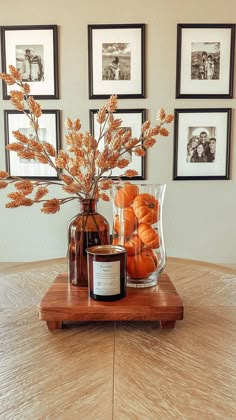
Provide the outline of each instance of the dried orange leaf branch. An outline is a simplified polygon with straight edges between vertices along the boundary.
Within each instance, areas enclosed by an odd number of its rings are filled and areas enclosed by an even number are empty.
[[[109,196],[107,192],[111,187],[112,181],[110,177],[113,169],[118,168],[125,170],[121,176],[132,177],[138,175],[137,171],[130,169],[126,169],[130,162],[124,156],[127,151],[141,157],[145,155],[148,149],[155,145],[157,136],[168,136],[169,132],[164,126],[172,122],[174,117],[171,113],[167,115],[162,108],[157,112],[157,125],[151,128],[149,119],[141,125],[139,138],[132,138],[131,132],[122,128],[122,120],[115,117],[118,104],[117,95],[112,95],[106,104],[101,107],[97,113],[96,118],[100,128],[97,140],[87,131],[82,134],[80,119],[73,121],[68,117],[65,124],[67,131],[65,141],[68,151],[62,150],[56,151],[49,142],[40,142],[39,133],[39,120],[42,113],[41,106],[30,93],[30,86],[22,81],[21,73],[13,66],[9,66],[9,73],[0,73],[0,78],[8,85],[16,85],[17,89],[9,92],[12,105],[27,116],[34,138],[27,137],[18,130],[12,133],[16,141],[6,146],[9,151],[16,153],[20,158],[29,159],[34,159],[42,164],[49,165],[55,170],[58,180],[27,180],[20,177],[13,177],[4,170],[0,170],[0,189],[4,189],[10,185],[14,185],[15,191],[7,195],[10,200],[6,205],[7,208],[15,208],[21,206],[30,206],[37,203],[42,205],[41,211],[48,214],[53,214],[60,210],[61,205],[74,199],[78,200],[94,198],[109,201]],[[63,198],[46,199],[50,185],[59,185],[68,196]]]

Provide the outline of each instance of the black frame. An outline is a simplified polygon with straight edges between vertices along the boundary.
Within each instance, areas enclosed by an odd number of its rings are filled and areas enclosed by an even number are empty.
[[[108,98],[112,94],[117,94],[118,98],[145,98],[145,24],[108,24],[104,25],[88,25],[88,67],[89,89],[89,99],[103,99]],[[104,93],[96,93],[96,90],[94,80],[94,74],[98,74],[98,71],[93,69],[94,55],[97,51],[93,51],[93,40],[97,31],[118,30],[123,31],[127,29],[131,30],[138,29],[140,30],[140,46],[139,44],[140,52],[140,83],[138,91],[130,92],[126,93],[122,92],[122,85],[123,81],[126,85],[126,90],[131,85],[130,80],[122,80],[120,88],[117,89],[117,83],[115,82],[120,82],[120,80],[116,80],[111,83],[113,86],[113,88],[108,88],[108,91]],[[101,80],[101,83],[107,82],[107,80]],[[102,68],[101,70],[101,77],[102,75]],[[124,82],[129,82],[129,86],[128,84]],[[109,82],[112,82],[110,79]],[[109,44],[109,38],[108,41]]]
[[[192,109],[175,109],[174,130],[174,148],[173,155],[174,153],[173,164],[173,180],[230,180],[230,148],[231,132],[232,108],[213,108],[209,109],[197,108]],[[225,163],[224,174],[219,175],[201,175],[197,176],[189,175],[179,175],[178,168],[178,158],[180,145],[179,144],[179,127],[180,129],[179,118],[180,114],[188,114],[190,113],[194,114],[198,113],[202,113],[203,115],[207,113],[225,113],[227,126],[225,142]],[[208,165],[206,162],[202,165]],[[212,165],[210,162],[209,165]]]
[[[177,24],[177,47],[176,70],[176,98],[233,98],[233,89],[234,67],[235,28],[235,24]],[[182,35],[183,31],[188,29],[192,29],[199,30],[199,35],[201,35],[204,29],[209,29],[216,30],[218,35],[221,29],[230,29],[230,43],[229,48],[230,52],[229,54],[228,61],[229,73],[227,73],[228,81],[228,86],[225,87],[225,91],[220,93],[212,93],[210,88],[209,92],[205,91],[205,85],[206,80],[203,81],[204,85],[202,84],[202,80],[200,86],[196,87],[192,85],[196,91],[195,93],[183,92],[182,86],[181,88],[182,61],[181,57],[184,50],[183,39]],[[189,83],[194,83],[196,80],[192,81]],[[201,93],[200,89],[202,85],[202,91]],[[223,76],[221,80],[225,79]]]
[[[141,163],[141,174],[133,177],[126,177],[124,176],[120,177],[121,179],[140,180],[145,180],[146,178],[146,155],[141,157],[137,157],[137,159],[139,159]],[[144,123],[146,119],[146,109],[120,109],[116,111],[117,116],[119,119],[119,114],[141,114],[142,123]],[[90,109],[89,111],[90,131],[93,136],[95,135],[95,128],[94,126],[95,116],[98,111],[98,109]],[[113,179],[117,179],[117,176],[112,176],[109,178]],[[131,168],[134,169],[135,171],[135,168]]]
[[[42,180],[51,179],[59,179],[59,175],[51,176],[52,175],[40,176],[32,176],[28,175],[20,174],[15,175],[11,174],[11,161],[10,154],[16,153],[16,152],[5,149],[6,166],[6,170],[9,174],[9,175],[13,177],[18,176],[21,178],[30,179],[38,179]],[[55,131],[56,135],[54,147],[55,147],[56,151],[59,151],[61,147],[61,131],[60,114],[60,110],[42,110],[42,114],[55,115]],[[22,112],[14,110],[4,110],[4,125],[5,141],[5,145],[10,144],[10,135],[12,131],[10,131],[9,116],[15,114],[15,115],[24,116]],[[48,167],[48,165],[38,163],[43,166]],[[39,119],[39,127],[40,125],[40,117]],[[16,128],[19,129],[19,127]]]
[[[34,93],[33,82],[28,82],[31,87],[31,94],[37,99],[59,99],[59,88],[58,65],[58,29],[57,25],[22,25],[20,26],[1,26],[1,45],[2,67],[2,72],[8,73],[8,65],[14,65],[14,62],[7,62],[7,52],[8,54],[10,49],[7,45],[7,32],[10,31],[28,31],[52,31],[52,45],[49,47],[52,48],[53,53],[52,61],[53,65],[52,88],[50,93],[38,94],[40,93]],[[3,82],[3,99],[9,99],[8,88],[6,84]],[[33,38],[31,39],[29,33],[29,38],[31,43]],[[9,88],[15,89],[14,85]],[[51,67],[51,63],[50,65],[49,68]]]

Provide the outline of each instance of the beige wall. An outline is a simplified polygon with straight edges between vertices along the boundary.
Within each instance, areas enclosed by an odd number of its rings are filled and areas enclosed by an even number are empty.
[[[152,182],[167,183],[164,211],[164,230],[167,253],[170,256],[198,259],[221,263],[236,263],[236,181],[235,164],[236,160],[235,137],[235,99],[227,100],[175,99],[176,37],[176,23],[236,23],[236,15],[235,0],[207,0],[190,1],[183,0],[164,2],[160,0],[121,0],[117,2],[90,0],[85,1],[73,0],[41,0],[38,4],[31,2],[23,3],[13,0],[9,3],[0,0],[0,25],[14,25],[57,24],[59,29],[59,60],[60,100],[40,100],[44,109],[60,109],[63,122],[68,115],[72,118],[80,117],[84,131],[89,127],[89,108],[98,108],[105,101],[88,99],[87,24],[126,23],[146,23],[146,68],[147,98],[119,100],[119,108],[146,108],[150,119],[154,123],[157,109],[161,106],[170,112],[177,108],[199,108],[229,107],[233,109],[231,156],[231,175],[229,181],[172,181],[173,145],[173,128],[169,138],[160,140],[158,144],[147,157],[147,181]],[[65,205],[58,215],[43,215],[37,207],[9,210],[5,209],[6,191],[1,191],[0,196],[0,261],[26,261],[65,256],[67,242],[66,229],[68,221],[76,214],[78,205],[74,204]],[[12,108],[8,101],[0,99],[0,168],[4,169],[4,141],[3,110]],[[99,210],[111,220],[111,204],[99,204]]]

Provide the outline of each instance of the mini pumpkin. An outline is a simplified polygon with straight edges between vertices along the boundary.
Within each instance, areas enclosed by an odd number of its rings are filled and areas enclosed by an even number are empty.
[[[137,234],[134,234],[129,237],[128,237],[126,241],[123,241],[122,238],[118,237],[113,239],[113,244],[116,245],[120,245],[124,246],[127,251],[127,255],[135,255],[139,253],[140,253],[141,249],[142,249],[143,245],[141,240]]]
[[[129,277],[133,278],[142,279],[147,277],[155,271],[157,267],[158,262],[157,257],[154,252],[150,249],[146,248],[141,251],[141,253],[133,256],[128,256],[127,259],[127,272],[129,276]]]
[[[159,233],[154,228],[149,225],[144,223],[140,223],[137,228],[137,231],[138,235],[143,243],[149,248],[159,248],[160,246],[160,240]]]
[[[136,227],[136,218],[132,207],[126,207],[120,211],[120,214],[115,215],[114,222],[114,229],[117,235],[119,236],[123,236],[125,237],[131,235],[134,231]],[[119,222],[122,220],[122,223]]]
[[[125,185],[119,188],[116,193],[114,199],[114,203],[116,207],[121,208],[129,207],[138,193],[139,191],[138,186],[131,184],[125,184]]]
[[[139,222],[140,223],[153,224],[157,222],[159,218],[159,203],[153,195],[147,193],[143,193],[138,195],[134,198],[133,204],[133,208],[136,216]]]

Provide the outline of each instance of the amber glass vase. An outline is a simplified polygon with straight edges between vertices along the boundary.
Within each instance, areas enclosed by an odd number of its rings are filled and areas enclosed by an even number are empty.
[[[85,199],[80,201],[80,213],[73,218],[69,223],[68,228],[68,276],[71,283],[77,286],[88,286],[87,256],[86,249],[89,247],[96,245],[106,245],[110,243],[110,239],[109,224],[105,217],[97,212],[97,203],[95,199]]]

